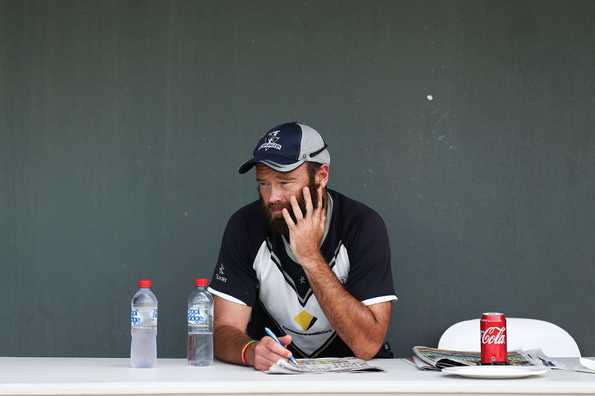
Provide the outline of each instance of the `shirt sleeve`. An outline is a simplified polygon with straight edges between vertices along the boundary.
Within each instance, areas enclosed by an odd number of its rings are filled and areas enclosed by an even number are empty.
[[[387,301],[397,300],[393,284],[391,265],[391,256],[389,240],[385,224],[381,217],[376,212],[372,211],[369,215],[363,216],[346,245],[348,251],[350,266],[349,274],[344,287],[357,299],[366,305],[370,305]]]
[[[258,283],[257,277],[252,265],[253,258],[250,257],[249,239],[246,228],[246,224],[240,212],[236,212],[230,219],[225,229],[216,266],[210,283],[209,292],[224,299],[235,303],[252,306],[256,300]]]

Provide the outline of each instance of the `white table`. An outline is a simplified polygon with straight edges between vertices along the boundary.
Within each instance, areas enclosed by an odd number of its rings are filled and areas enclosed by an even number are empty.
[[[545,376],[521,379],[497,380],[478,380],[446,376],[438,372],[419,371],[408,361],[401,359],[373,360],[373,364],[383,367],[387,372],[373,373],[346,373],[332,374],[268,375],[249,368],[216,362],[213,366],[200,368],[187,366],[184,359],[159,359],[157,367],[152,369],[131,369],[127,359],[73,358],[0,358],[0,395],[206,395],[238,395],[242,394],[259,395],[355,395],[374,394],[393,395],[424,394],[428,395],[451,394],[505,394],[509,395],[532,394],[588,394],[595,395],[595,374],[560,371],[552,371]]]

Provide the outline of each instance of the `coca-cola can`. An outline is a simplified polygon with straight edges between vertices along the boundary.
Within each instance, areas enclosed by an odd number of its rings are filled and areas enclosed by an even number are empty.
[[[491,312],[487,313],[483,313],[480,322],[481,361],[481,364],[506,364],[507,362],[506,319],[503,313],[496,313]]]

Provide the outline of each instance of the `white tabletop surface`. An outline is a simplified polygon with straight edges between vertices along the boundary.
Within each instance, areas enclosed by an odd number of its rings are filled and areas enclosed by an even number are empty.
[[[476,380],[443,375],[439,372],[420,371],[405,359],[390,359],[374,360],[370,363],[384,368],[386,372],[370,373],[302,374],[296,375],[269,375],[250,368],[216,362],[210,367],[189,367],[184,359],[159,359],[156,369],[130,369],[128,359],[74,358],[26,358],[0,357],[0,395],[131,395],[188,394],[203,395],[239,394],[285,395],[312,394],[390,394],[394,395],[459,393],[472,394],[595,394],[595,374],[561,371],[551,371],[544,376],[520,379],[496,380]]]

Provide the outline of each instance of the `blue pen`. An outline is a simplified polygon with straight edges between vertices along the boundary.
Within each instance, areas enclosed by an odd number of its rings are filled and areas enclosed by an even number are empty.
[[[265,333],[270,337],[276,342],[280,345],[283,346],[283,345],[274,333],[267,327],[265,327]],[[290,356],[289,359],[290,362],[297,366],[297,362],[293,356]]]

